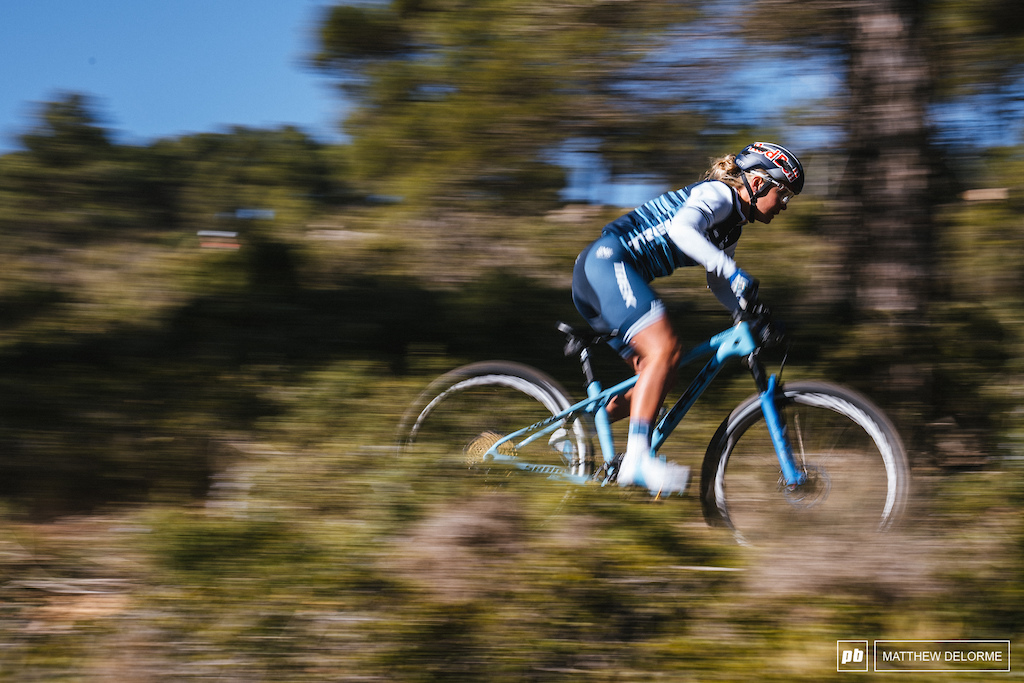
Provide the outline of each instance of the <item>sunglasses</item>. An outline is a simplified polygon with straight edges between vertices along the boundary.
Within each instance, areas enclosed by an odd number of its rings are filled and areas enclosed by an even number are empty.
[[[765,180],[775,186],[778,195],[781,201],[786,204],[796,195],[792,191],[774,179],[768,177],[764,177]]]

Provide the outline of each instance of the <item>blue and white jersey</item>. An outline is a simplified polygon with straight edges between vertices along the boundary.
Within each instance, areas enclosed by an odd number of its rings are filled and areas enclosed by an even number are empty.
[[[726,280],[738,269],[732,257],[746,219],[736,192],[722,181],[702,181],[657,197],[605,226],[602,234],[616,236],[632,259],[634,268],[648,281],[671,274],[677,267],[701,265],[708,273],[709,286]]]

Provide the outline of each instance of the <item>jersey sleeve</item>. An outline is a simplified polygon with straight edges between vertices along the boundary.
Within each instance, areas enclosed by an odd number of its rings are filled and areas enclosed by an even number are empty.
[[[708,273],[727,279],[735,273],[737,267],[731,256],[714,245],[705,236],[708,230],[716,224],[727,220],[733,215],[734,207],[733,191],[724,183],[714,181],[700,183],[694,186],[684,205],[668,223],[668,236],[682,253],[705,268]]]
[[[732,313],[735,313],[740,310],[740,304],[732,290],[727,276],[723,276],[710,271],[707,274],[708,287],[724,307]],[[735,249],[735,244],[724,250],[730,258],[734,257]]]

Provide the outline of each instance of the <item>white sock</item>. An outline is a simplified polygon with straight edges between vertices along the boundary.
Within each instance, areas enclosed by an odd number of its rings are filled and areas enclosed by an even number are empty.
[[[629,429],[625,455],[623,458],[631,463],[639,463],[650,455],[651,445],[650,423],[645,420],[632,420],[631,418]]]

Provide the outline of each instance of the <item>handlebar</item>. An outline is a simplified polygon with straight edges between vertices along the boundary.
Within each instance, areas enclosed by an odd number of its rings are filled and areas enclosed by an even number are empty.
[[[756,300],[747,304],[744,308],[734,314],[734,318],[737,322],[744,321],[748,323],[756,341],[761,349],[767,349],[776,348],[783,345],[786,340],[786,329],[783,322],[773,320],[772,310],[765,304]]]

